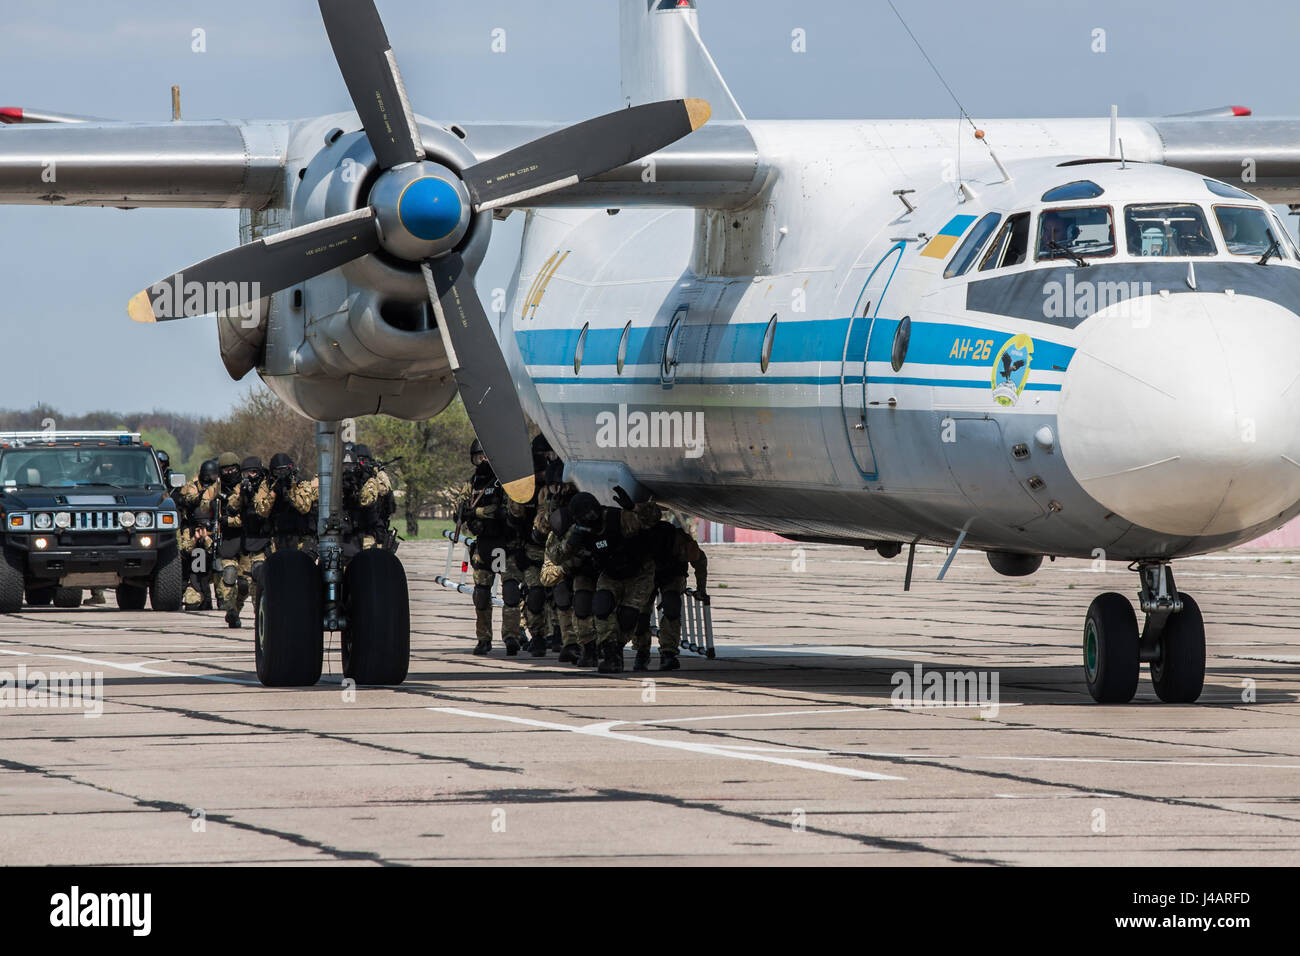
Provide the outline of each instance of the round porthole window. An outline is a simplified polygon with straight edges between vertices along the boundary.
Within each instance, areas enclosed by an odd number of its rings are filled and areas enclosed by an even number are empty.
[[[630,333],[632,323],[629,321],[625,326],[620,339],[617,351],[616,362],[616,368],[617,374],[621,375],[624,369],[629,345]]]
[[[579,335],[575,349],[573,364],[575,374],[578,374],[582,365],[589,328],[589,323],[583,325],[583,327]]]
[[[664,384],[669,384],[674,380],[676,368],[679,360],[680,337],[688,309],[684,306],[676,312],[669,326],[665,341],[661,364],[661,379]]]
[[[778,318],[777,314],[774,314],[767,325],[762,344],[760,360],[760,367],[762,372],[766,373],[770,364]]]
[[[897,328],[893,340],[891,352],[891,366],[895,372],[900,371],[905,361],[910,340],[910,316],[904,316]]]

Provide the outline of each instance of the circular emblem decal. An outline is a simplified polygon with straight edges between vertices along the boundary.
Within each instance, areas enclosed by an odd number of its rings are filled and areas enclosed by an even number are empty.
[[[993,398],[1000,405],[1007,407],[1014,406],[1023,391],[1029,374],[1034,345],[1031,336],[1021,333],[1011,338],[1003,345],[994,358],[991,380]]]

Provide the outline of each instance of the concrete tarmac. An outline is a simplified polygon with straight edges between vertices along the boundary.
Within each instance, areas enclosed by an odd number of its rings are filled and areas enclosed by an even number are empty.
[[[1172,706],[1158,702],[1145,675],[1132,705],[1096,706],[1083,685],[1079,644],[1087,604],[1101,591],[1137,592],[1136,574],[1077,561],[1052,562],[1031,578],[999,578],[979,553],[960,554],[944,582],[934,580],[944,554],[920,549],[912,591],[902,592],[904,559],[831,546],[711,545],[708,549],[718,659],[685,654],[680,672],[602,676],[545,658],[472,657],[473,611],[468,597],[437,587],[445,546],[410,542],[400,550],[412,584],[412,666],[403,687],[351,689],[340,683],[337,641],[328,648],[325,680],[313,689],[269,690],[255,682],[249,611],[242,630],[228,630],[220,613],[159,614],[104,608],[34,608],[0,618],[0,680],[34,682],[54,671],[100,675],[99,703],[20,693],[0,702],[0,864],[908,864],[1298,864],[1300,850],[1300,554],[1235,552],[1175,563],[1178,586],[1196,597],[1207,621],[1207,686],[1199,704]],[[973,671],[985,696],[957,701],[964,677]],[[924,698],[928,675],[938,673],[946,701]]]

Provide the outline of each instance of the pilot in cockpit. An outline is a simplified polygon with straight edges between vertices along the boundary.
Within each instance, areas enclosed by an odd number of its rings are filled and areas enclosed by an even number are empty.
[[[1039,258],[1049,258],[1062,255],[1077,235],[1077,227],[1055,212],[1046,212],[1041,216],[1039,247],[1038,254]]]

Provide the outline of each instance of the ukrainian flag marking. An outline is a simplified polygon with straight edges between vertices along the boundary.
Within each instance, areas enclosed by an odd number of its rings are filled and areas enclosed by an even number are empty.
[[[966,230],[975,220],[975,215],[957,215],[952,218],[927,244],[921,251],[920,255],[935,258],[945,258]]]

